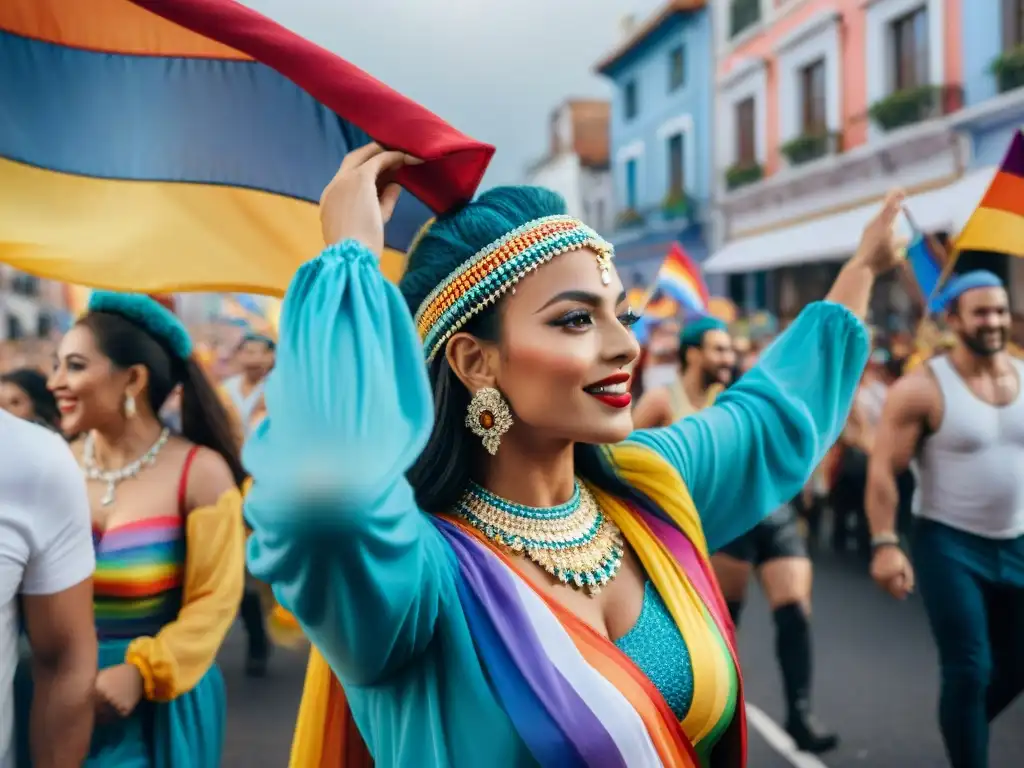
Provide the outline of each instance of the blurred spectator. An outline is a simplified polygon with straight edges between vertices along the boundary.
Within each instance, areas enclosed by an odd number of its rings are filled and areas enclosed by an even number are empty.
[[[19,368],[0,375],[0,408],[7,411],[20,418],[40,424],[58,432],[60,417],[55,398],[47,387],[46,377],[37,370],[29,368]]]

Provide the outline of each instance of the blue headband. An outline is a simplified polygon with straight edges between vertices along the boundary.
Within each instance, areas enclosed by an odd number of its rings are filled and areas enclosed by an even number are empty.
[[[710,316],[704,316],[686,324],[680,335],[680,346],[700,346],[703,342],[704,335],[710,331],[726,331],[727,327],[725,323],[717,318]]]
[[[155,300],[148,296],[137,294],[108,291],[93,291],[90,296],[87,308],[89,312],[100,312],[120,315],[167,345],[172,353],[183,360],[187,360],[192,354],[193,344],[187,329],[172,312]]]
[[[976,270],[953,277],[932,301],[931,310],[935,312],[944,309],[948,309],[950,305],[968,291],[986,288],[1005,288],[1002,280],[992,272],[987,270]]]

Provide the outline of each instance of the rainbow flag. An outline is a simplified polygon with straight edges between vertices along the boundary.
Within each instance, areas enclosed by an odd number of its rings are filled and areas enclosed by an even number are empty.
[[[43,277],[102,288],[143,292],[206,291],[282,295],[296,268],[323,248],[316,202],[347,152],[372,140],[424,159],[425,164],[404,169],[397,179],[407,189],[386,232],[385,274],[396,278],[405,264],[401,253],[431,212],[444,212],[472,197],[495,149],[468,137],[357,68],[233,0],[1,0],[0,17],[0,261]]]
[[[917,283],[926,302],[930,300],[935,294],[940,281],[943,269],[943,264],[938,254],[934,252],[924,234],[915,232],[912,240],[906,249],[906,259]]]
[[[1024,133],[1017,131],[1002,163],[980,204],[966,224],[956,241],[956,251],[984,251],[1008,254],[1017,257],[1024,257]]]
[[[708,290],[698,268],[679,243],[673,243],[655,279],[655,290],[674,300],[688,314],[706,314],[710,298]]]

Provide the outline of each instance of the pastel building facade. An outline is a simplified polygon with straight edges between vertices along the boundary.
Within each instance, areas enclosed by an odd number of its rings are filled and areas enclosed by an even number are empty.
[[[748,0],[725,0],[714,5],[715,57],[715,243],[705,271],[726,276],[726,294],[743,307],[771,309],[785,318],[824,294],[842,263],[852,255],[862,232],[888,190],[898,186],[909,192],[907,207],[916,226],[927,231],[957,232],[982,196],[991,176],[990,162],[974,164],[975,150],[961,123],[972,98],[990,99],[979,74],[985,55],[977,54],[966,43],[967,29],[977,26],[978,9],[1003,0]],[[874,321],[882,325],[912,309],[909,295],[894,277],[875,291]]]
[[[673,242],[679,241],[694,260],[701,262],[709,255],[712,188],[713,83],[707,72],[713,56],[711,14],[705,0],[674,0],[660,3],[646,19],[625,21],[621,43],[595,66],[597,71],[609,79],[613,87],[610,127],[610,165],[615,197],[615,222],[609,234],[616,247],[618,268],[627,287],[649,284]]]
[[[609,136],[610,102],[603,100],[581,99],[568,99],[551,112],[548,128],[548,146],[545,155],[527,167],[525,177],[527,183],[549,188],[559,193],[566,201],[568,214],[582,220],[600,233],[606,234],[613,228],[615,209],[613,184],[609,164]]]

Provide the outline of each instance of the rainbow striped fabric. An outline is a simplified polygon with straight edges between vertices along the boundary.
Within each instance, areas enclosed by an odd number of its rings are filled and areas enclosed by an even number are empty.
[[[177,515],[144,519],[114,527],[104,532],[94,528],[93,534],[96,551],[96,569],[94,579],[94,606],[98,637],[102,640],[125,639],[154,635],[167,624],[176,619],[180,610],[184,577],[185,543],[182,520]]]
[[[1024,132],[1017,131],[1002,163],[980,204],[966,224],[956,241],[956,251],[983,251],[1007,254],[1024,258]]]
[[[482,666],[500,702],[539,765],[598,766],[605,768],[703,768],[714,746],[717,764],[738,768],[746,763],[746,725],[732,623],[714,578],[699,521],[691,497],[676,473],[649,449],[624,444],[610,449],[621,478],[654,503],[649,510],[636,508],[593,488],[602,508],[620,527],[661,595],[687,644],[693,664],[695,687],[691,708],[681,724],[652,683],[615,645],[535,587],[516,564],[472,528],[452,518],[436,518],[437,525],[450,544],[459,565],[458,595]],[[317,651],[313,648],[291,760],[291,768],[362,768],[373,764],[344,704],[344,693]]]
[[[353,66],[232,0],[4,0],[0,5],[0,105],[0,262],[49,278],[96,287],[151,293],[196,290],[282,295],[297,266],[323,248],[316,202],[346,152],[373,139],[427,160],[423,165],[404,169],[398,179],[407,189],[386,232],[385,274],[397,278],[404,262],[401,253],[432,210],[442,212],[472,197],[494,149],[471,139]]]

